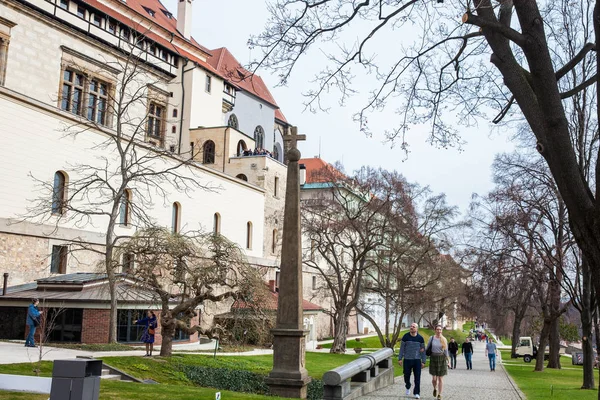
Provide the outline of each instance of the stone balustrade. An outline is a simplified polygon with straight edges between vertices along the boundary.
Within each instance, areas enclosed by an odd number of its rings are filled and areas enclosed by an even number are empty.
[[[393,384],[394,376],[393,364],[392,360],[393,354],[393,350],[389,348],[385,348],[369,354],[365,354],[351,362],[329,371],[323,375],[324,391],[324,400],[347,400],[356,398],[389,385]]]

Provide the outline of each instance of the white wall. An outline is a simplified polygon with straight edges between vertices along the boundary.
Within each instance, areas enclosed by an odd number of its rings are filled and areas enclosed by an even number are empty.
[[[212,75],[211,91],[209,94],[205,89],[207,72],[200,67],[196,67],[194,70],[186,74],[186,80],[191,78],[192,86],[191,93],[186,93],[186,97],[191,95],[191,109],[190,128],[205,127],[223,126],[222,120],[223,116],[222,109],[222,104],[224,84],[222,79]]]
[[[225,125],[231,113],[235,114],[239,123],[239,130],[249,136],[254,137],[255,128],[260,124],[264,130],[265,134],[264,148],[271,151],[273,147],[273,135],[275,112],[275,108],[263,101],[242,91],[238,91],[236,95],[235,105],[232,111],[224,116]]]
[[[70,174],[70,179],[76,179],[72,166],[84,163],[95,165],[101,162],[100,156],[110,157],[110,149],[92,148],[106,138],[102,135],[91,131],[79,134],[76,138],[64,136],[62,127],[73,122],[48,112],[42,112],[31,105],[9,98],[0,90],[0,108],[4,117],[0,119],[0,133],[9,147],[5,147],[0,165],[3,172],[0,176],[0,218],[16,218],[27,213],[29,201],[40,196],[33,177],[51,182],[56,170],[63,170]],[[159,197],[148,211],[160,225],[171,227],[172,202],[179,201],[182,207],[181,225],[183,230],[204,228],[211,230],[215,211],[221,214],[221,233],[245,249],[246,237],[246,221],[251,220],[254,226],[253,247],[247,254],[258,257],[262,256],[263,243],[264,197],[262,190],[251,187],[238,180],[200,168],[194,168],[194,174],[180,170],[189,177],[194,176],[199,183],[212,187],[213,191],[195,189],[188,195],[172,190],[165,203]],[[66,228],[73,228],[102,233],[106,224],[104,217],[95,217],[89,225],[64,224]],[[118,228],[122,233],[130,234],[134,233],[128,228]],[[166,159],[163,166],[173,165],[173,161]],[[69,115],[60,111],[55,111],[60,115]]]

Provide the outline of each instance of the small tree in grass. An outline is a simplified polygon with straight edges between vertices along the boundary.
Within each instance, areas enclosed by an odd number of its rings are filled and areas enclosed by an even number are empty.
[[[172,233],[167,229],[159,227],[150,227],[139,232],[128,241],[121,251],[134,255],[135,267],[131,272],[141,286],[155,293],[161,305],[161,333],[162,337],[161,356],[170,356],[172,351],[172,341],[177,329],[190,334],[197,332],[213,337],[222,333],[224,328],[218,325],[206,329],[191,323],[198,307],[208,302],[221,303],[230,300],[237,300],[249,304],[260,304],[262,294],[266,289],[260,271],[249,265],[242,250],[234,243],[220,235],[195,233],[187,235]]]

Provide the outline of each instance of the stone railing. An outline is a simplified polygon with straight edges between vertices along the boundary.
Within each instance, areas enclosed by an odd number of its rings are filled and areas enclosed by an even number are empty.
[[[394,383],[394,372],[392,359],[393,355],[393,350],[389,348],[385,348],[372,353],[363,355],[351,362],[329,371],[323,375],[324,391],[324,400],[347,400],[356,398]]]

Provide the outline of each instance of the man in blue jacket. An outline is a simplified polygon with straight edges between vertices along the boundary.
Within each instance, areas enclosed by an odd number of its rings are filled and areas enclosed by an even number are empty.
[[[33,299],[31,304],[29,305],[27,315],[27,320],[26,322],[29,328],[29,331],[25,343],[25,347],[35,347],[35,341],[34,337],[36,329],[39,324],[39,320],[41,313],[37,308],[39,301],[38,299]]]
[[[404,335],[401,340],[401,345],[398,358],[398,362],[401,367],[404,363],[404,376],[406,391],[406,396],[410,395],[410,390],[411,386],[410,379],[411,373],[414,373],[414,388],[413,393],[416,399],[420,399],[420,383],[421,371],[425,366],[426,359],[424,338],[418,333],[418,326],[416,323],[412,323],[409,328],[409,332]]]

